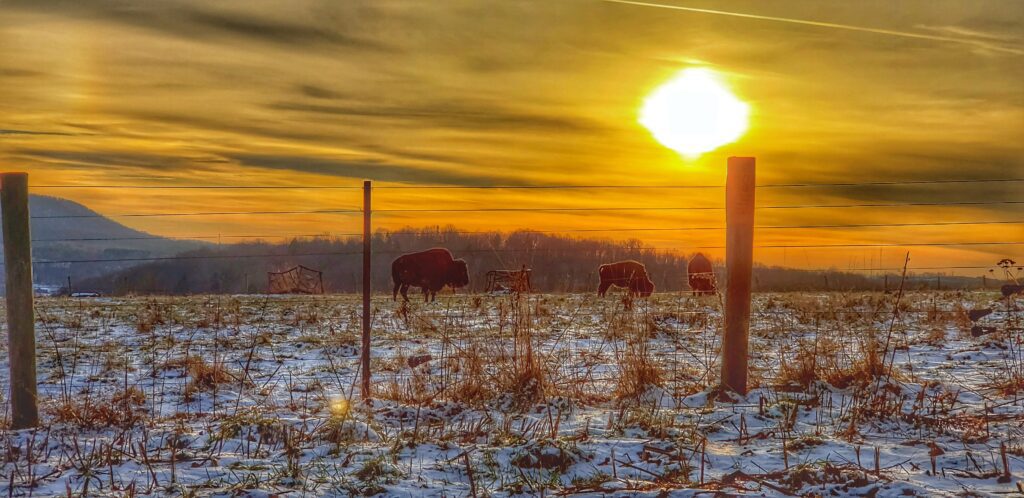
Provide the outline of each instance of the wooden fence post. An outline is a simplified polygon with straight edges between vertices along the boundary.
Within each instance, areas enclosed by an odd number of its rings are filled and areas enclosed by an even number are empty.
[[[28,175],[24,173],[3,173],[0,177],[0,209],[2,213],[2,222],[6,284],[6,295],[10,381],[11,424],[13,429],[23,429],[37,426],[39,421],[37,401],[36,358],[34,326],[33,287],[28,198]]]
[[[361,364],[361,393],[364,401],[371,398],[370,360],[371,346],[370,324],[371,270],[371,196],[372,183],[369,179],[363,183],[363,196],[364,200],[363,213],[363,260],[362,283],[362,341]]]
[[[726,222],[727,226],[726,255],[727,274],[725,330],[722,342],[722,368],[721,375],[723,387],[740,394],[747,394],[748,360],[748,333],[751,304],[751,284],[753,257],[753,238],[755,187],[755,157],[729,157],[728,162],[726,193]]]

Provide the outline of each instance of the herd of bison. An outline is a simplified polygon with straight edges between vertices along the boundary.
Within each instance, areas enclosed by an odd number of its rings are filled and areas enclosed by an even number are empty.
[[[433,301],[439,291],[447,285],[453,288],[460,288],[469,284],[468,264],[462,259],[454,259],[450,251],[444,248],[434,248],[424,251],[402,255],[392,262],[393,299],[397,300],[398,293],[408,302],[407,292],[410,287],[420,287],[423,291],[425,301]],[[611,286],[626,288],[631,296],[649,297],[654,291],[655,286],[642,263],[630,260],[600,265],[598,272],[600,280],[597,293],[603,297]],[[704,255],[698,253],[688,262],[687,269],[689,286],[694,294],[712,294],[716,292],[716,285],[711,263]]]

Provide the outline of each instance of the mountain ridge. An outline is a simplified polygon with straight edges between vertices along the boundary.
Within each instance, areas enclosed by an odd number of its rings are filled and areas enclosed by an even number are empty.
[[[67,263],[45,263],[49,261],[82,261],[151,258],[171,256],[184,251],[199,249],[208,245],[204,242],[172,239],[158,236],[126,226],[89,208],[83,204],[64,198],[42,195],[29,195],[30,226],[33,258],[36,263],[33,269],[35,284],[43,286],[66,285],[69,277],[74,281],[94,277],[127,268],[138,262],[123,261]],[[0,232],[0,244],[4,240]]]

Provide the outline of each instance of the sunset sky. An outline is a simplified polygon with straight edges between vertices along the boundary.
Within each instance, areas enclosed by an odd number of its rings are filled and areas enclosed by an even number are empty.
[[[357,186],[366,178],[380,186],[599,185],[724,185],[726,157],[756,155],[760,184],[1024,178],[1024,4],[1017,1],[689,1],[613,2],[598,0],[493,1],[224,1],[0,0],[0,157],[5,171],[29,171],[31,185],[234,185]],[[772,210],[769,206],[914,202],[1021,201],[1024,182],[806,188],[767,188],[758,190],[758,225],[802,225],[1024,220],[1022,204]],[[750,110],[749,131],[738,141],[692,159],[659,144],[637,119],[646,95],[687,67],[712,70]],[[722,207],[722,188],[655,190],[504,190],[380,188],[374,194],[377,209],[548,207]],[[359,190],[176,190],[36,188],[32,192],[69,198],[105,214],[215,211],[348,209],[360,207]],[[380,228],[453,224],[464,229],[581,229],[722,226],[725,212],[717,210],[616,212],[379,213],[374,222]],[[327,214],[114,218],[134,228],[168,236],[345,233],[361,229],[357,215]],[[758,231],[756,245],[784,245],[1023,241],[1024,224]],[[758,261],[799,267],[864,268],[900,266],[906,248],[756,248]],[[988,265],[1005,256],[1023,260],[1022,246],[911,247],[912,266]],[[576,232],[587,237],[641,238],[647,246],[685,252],[724,244],[724,231]],[[701,249],[721,258],[722,249]]]

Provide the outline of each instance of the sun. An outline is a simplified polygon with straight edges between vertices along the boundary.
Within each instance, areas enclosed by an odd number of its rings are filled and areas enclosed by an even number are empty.
[[[646,98],[639,114],[639,123],[648,129],[657,141],[687,158],[692,158],[737,140],[747,131],[749,107],[732,94],[713,71],[700,68],[684,69],[673,78],[656,89]]]

